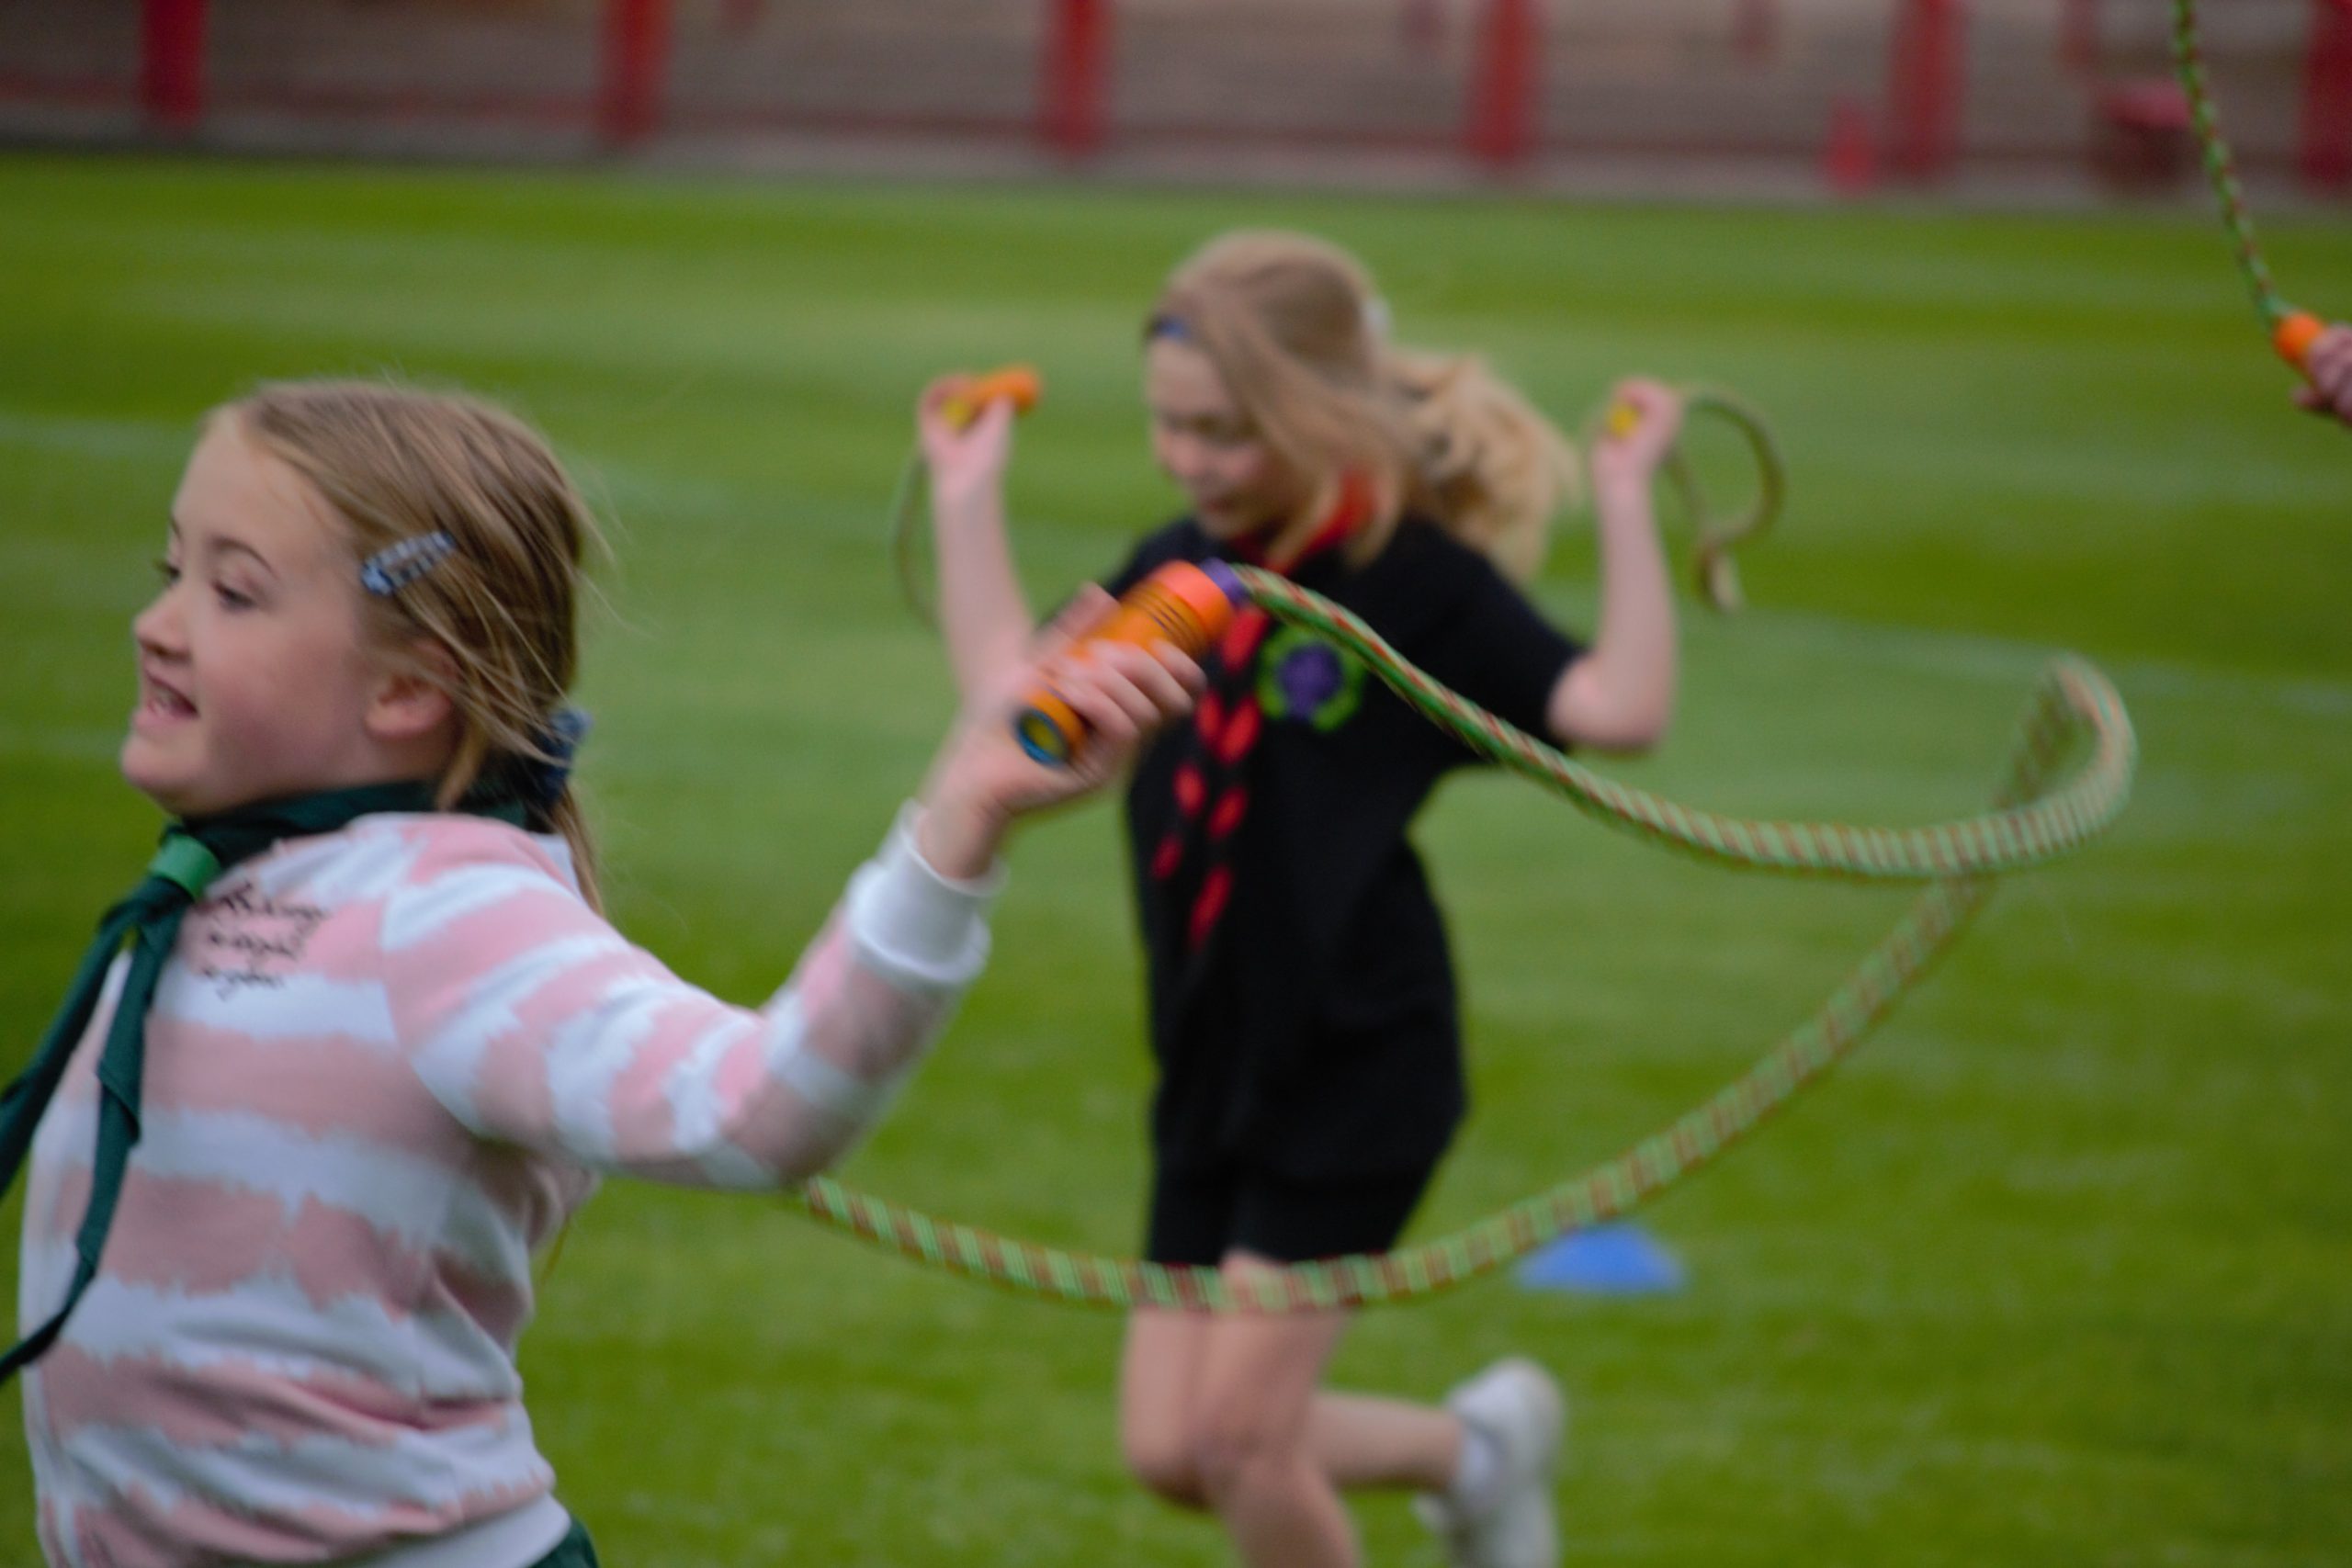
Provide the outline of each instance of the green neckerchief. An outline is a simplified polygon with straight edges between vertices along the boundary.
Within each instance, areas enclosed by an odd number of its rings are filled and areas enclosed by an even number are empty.
[[[130,1150],[139,1139],[146,1019],[162,968],[173,951],[183,917],[217,876],[285,839],[331,834],[364,815],[435,811],[433,787],[424,782],[403,782],[327,792],[247,807],[215,817],[172,824],[137,887],[105,915],[60,1010],[30,1064],[0,1098],[0,1195],[12,1185],[26,1158],[36,1130],[95,1011],[107,971],[128,937],[133,944],[128,972],[96,1069],[100,1089],[98,1122],[89,1200],[75,1238],[77,1266],[63,1302],[54,1314],[0,1359],[0,1383],[50,1349],[95,1274],[118,1202]],[[469,799],[459,809],[523,825],[523,807]]]

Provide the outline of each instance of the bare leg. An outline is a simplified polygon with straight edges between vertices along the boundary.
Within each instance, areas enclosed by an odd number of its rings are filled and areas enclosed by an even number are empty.
[[[1128,1469],[1145,1487],[1179,1506],[1205,1510],[1209,1503],[1195,1464],[1194,1410],[1212,1321],[1203,1314],[1159,1309],[1138,1309],[1130,1318],[1122,1369],[1120,1426],[1124,1458]],[[1463,1438],[1459,1418],[1441,1407],[1348,1393],[1317,1391],[1308,1405],[1307,1443],[1318,1465],[1338,1490],[1399,1489],[1442,1491],[1457,1472]]]
[[[1212,1322],[1206,1314],[1142,1307],[1130,1315],[1123,1354],[1120,1386],[1120,1434],[1123,1457],[1130,1472],[1148,1489],[1173,1505],[1204,1510],[1209,1503],[1195,1463],[1194,1415]]]
[[[1147,1488],[1175,1506],[1218,1513],[1250,1564],[1351,1565],[1357,1561],[1352,1528],[1336,1495],[1341,1489],[1378,1487],[1441,1491],[1451,1483],[1459,1461],[1463,1433],[1458,1418],[1443,1409],[1389,1399],[1320,1391],[1321,1374],[1349,1320],[1347,1314],[1217,1316],[1162,1309],[1138,1309],[1130,1318],[1122,1363],[1120,1424],[1123,1455],[1129,1469]],[[1238,1252],[1225,1266],[1233,1278],[1270,1265]]]
[[[1318,1463],[1338,1489],[1405,1489],[1441,1492],[1452,1483],[1460,1461],[1464,1432],[1459,1418],[1445,1409],[1393,1399],[1337,1392],[1317,1393],[1309,1412],[1309,1442]]]
[[[1359,1559],[1352,1524],[1309,1441],[1309,1413],[1324,1370],[1350,1319],[1345,1313],[1226,1315],[1211,1321],[1192,1429],[1195,1467],[1210,1505],[1225,1525],[1244,1562],[1255,1568],[1353,1568]],[[1228,1278],[1241,1278],[1269,1266],[1260,1259],[1231,1253],[1224,1265]]]

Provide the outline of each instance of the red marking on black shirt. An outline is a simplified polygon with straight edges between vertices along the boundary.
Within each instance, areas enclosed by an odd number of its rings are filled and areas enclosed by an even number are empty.
[[[1181,821],[1155,851],[1150,871],[1161,882],[1173,878],[1196,850],[1206,861],[1187,926],[1187,947],[1195,952],[1209,939],[1230,899],[1234,876],[1230,847],[1248,811],[1249,795],[1242,782],[1248,759],[1266,730],[1263,714],[1255,694],[1258,658],[1273,621],[1265,611],[1252,606],[1237,615],[1218,647],[1210,689],[1195,706],[1196,754],[1175,771],[1173,788]],[[1286,574],[1342,544],[1370,517],[1375,501],[1371,486],[1359,476],[1348,475],[1330,512],[1304,545],[1283,560],[1269,560],[1261,538],[1238,540],[1232,552],[1241,559]],[[1204,826],[1200,813],[1204,800],[1208,807]]]

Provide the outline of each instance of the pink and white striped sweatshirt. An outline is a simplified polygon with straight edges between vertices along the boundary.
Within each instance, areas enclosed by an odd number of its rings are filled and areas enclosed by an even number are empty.
[[[523,1406],[514,1348],[533,1306],[530,1259],[607,1170],[698,1186],[766,1189],[812,1173],[839,1157],[877,1114],[983,964],[995,885],[944,880],[913,852],[910,813],[864,868],[785,987],[759,1010],[722,1004],[628,942],[580,897],[563,843],[475,817],[386,815],[282,845],[224,876],[186,919],[149,1020],[142,1126],[98,1274],[53,1350],[22,1379],[43,1551],[61,1568],[185,1568],[365,1560],[370,1568],[522,1568],[548,1551],[569,1527]],[[18,1322],[29,1328],[62,1299],[91,1176],[97,1055],[123,973],[120,964],[32,1146],[21,1258]]]

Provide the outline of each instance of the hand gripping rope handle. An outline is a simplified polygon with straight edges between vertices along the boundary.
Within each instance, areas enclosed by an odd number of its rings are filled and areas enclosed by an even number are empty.
[[[1733,551],[1771,528],[1784,505],[1786,488],[1786,467],[1770,427],[1756,406],[1725,389],[1702,386],[1679,389],[1685,418],[1685,441],[1690,421],[1711,417],[1725,424],[1745,442],[1757,466],[1758,486],[1754,500],[1743,511],[1714,512],[1696,475],[1684,441],[1677,441],[1663,467],[1693,532],[1691,567],[1700,596],[1715,612],[1731,615],[1744,605]],[[1587,422],[1582,443],[1589,453],[1602,430],[1612,435],[1628,434],[1640,416],[1634,408],[1623,402],[1611,404]]]
[[[891,504],[891,554],[903,595],[920,617],[929,624],[936,619],[923,584],[926,574],[920,565],[919,501],[925,491],[929,469],[919,440],[901,469]],[[1024,364],[1009,364],[974,377],[942,402],[940,412],[958,431],[968,427],[992,401],[1009,401],[1016,417],[1030,412],[1043,398],[1043,378],[1035,367]]]
[[[2034,694],[1992,811],[1973,818],[1906,829],[1746,821],[1692,809],[1603,780],[1428,679],[1344,610],[1274,574],[1239,570],[1255,601],[1276,616],[1340,642],[1426,716],[1510,768],[1565,795],[1577,808],[1627,831],[1729,865],[1789,874],[1926,881],[1930,885],[1892,931],[1852,970],[1824,1005],[1725,1089],[1623,1153],[1465,1228],[1408,1249],[1293,1265],[1232,1282],[1216,1270],[1069,1252],[927,1215],[820,1177],[797,1193],[815,1218],[941,1269],[1066,1303],[1119,1310],[1143,1305],[1209,1311],[1310,1311],[1405,1303],[1483,1277],[1565,1235],[1623,1213],[1705,1163],[1756,1126],[1856,1047],[1960,931],[1988,892],[1986,876],[2035,864],[2086,842],[2112,824],[2127,800],[2137,752],[2128,716],[2110,682],[2087,662],[2063,657],[2048,666]],[[2060,761],[2086,740],[2089,756],[2069,777],[2052,778]]]
[[[2177,73],[2187,96],[2203,162],[2237,261],[2255,306],[2278,355],[2300,371],[2304,369],[2309,350],[2324,330],[2324,323],[2315,315],[2289,304],[2278,289],[2258,243],[2230,149],[2220,130],[2205,68],[2195,0],[2174,0],[2173,52]]]

